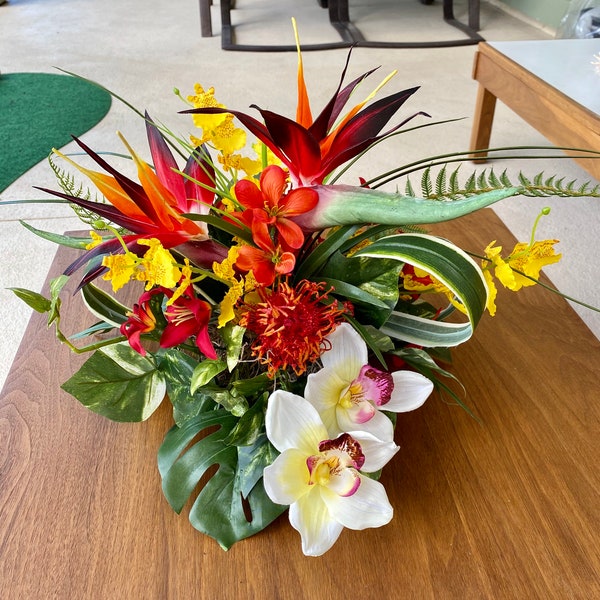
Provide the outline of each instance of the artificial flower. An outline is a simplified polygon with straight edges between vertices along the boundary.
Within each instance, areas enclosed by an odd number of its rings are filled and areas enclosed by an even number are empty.
[[[103,280],[111,281],[112,288],[115,292],[120,289],[132,279],[136,277],[136,273],[139,265],[139,260],[137,256],[129,251],[125,251],[124,253],[110,254],[103,257],[101,265],[109,270],[103,276]]]
[[[313,209],[318,201],[317,193],[309,188],[297,188],[286,193],[288,182],[288,176],[282,168],[276,165],[270,165],[263,170],[260,177],[259,188],[253,182],[246,179],[240,180],[235,187],[235,194],[238,201],[245,210],[239,217],[250,225],[255,242],[262,246],[269,243],[271,238],[269,227],[275,227],[281,240],[292,249],[297,249],[301,247],[304,241],[304,234],[298,225],[290,219]]]
[[[455,294],[448,287],[424,270],[409,264],[405,264],[400,274],[402,278],[402,286],[405,291],[418,294],[429,293],[435,293],[444,294],[451,304],[461,312],[466,313],[466,310],[463,304],[457,300]]]
[[[174,288],[180,279],[182,274],[172,254],[162,246],[159,240],[155,238],[137,240],[139,244],[148,248],[143,257],[139,262],[139,269],[135,278],[146,282],[146,291],[157,285],[168,288]]]
[[[350,324],[342,323],[327,337],[330,347],[321,356],[323,367],[319,372],[309,374],[304,394],[306,398],[318,411],[331,437],[350,431],[365,431],[389,441],[393,439],[393,422],[381,411],[404,412],[414,410],[423,404],[433,389],[433,383],[421,374],[406,370],[389,373],[368,365],[368,351],[366,343]]]
[[[211,313],[211,306],[206,302],[197,298],[193,290],[193,286],[189,285],[184,292],[174,296],[174,291],[161,287],[157,287],[143,293],[128,315],[128,320],[120,326],[121,333],[127,337],[131,347],[142,355],[147,354],[140,342],[140,336],[156,329],[156,318],[150,306],[151,299],[161,294],[168,298],[163,315],[167,323],[160,337],[160,347],[165,348],[170,348],[187,342],[190,338],[194,337],[197,348],[209,359],[216,359],[217,356],[208,332],[208,324]]]
[[[293,288],[285,281],[280,282],[273,290],[257,288],[258,301],[247,303],[240,308],[242,315],[239,322],[257,337],[252,344],[253,355],[268,368],[268,374],[273,378],[279,370],[290,368],[298,375],[303,374],[311,363],[316,361],[329,344],[327,337],[342,320],[346,307],[339,307],[337,302],[327,302],[328,296],[323,285],[303,280]]]
[[[292,272],[295,266],[295,258],[294,254],[283,249],[281,245],[275,245],[270,237],[257,237],[255,240],[260,247],[255,247],[248,244],[244,244],[239,247],[236,265],[242,272],[251,272],[258,283],[264,286],[270,286],[274,282],[277,275],[286,275]]]
[[[508,257],[502,258],[502,246],[496,246],[494,240],[484,250],[485,258],[482,262],[483,272],[491,292],[487,306],[488,310],[493,317],[496,311],[495,300],[497,293],[492,273],[503,286],[517,293],[522,287],[527,287],[535,285],[543,267],[558,262],[562,254],[556,254],[554,246],[559,240],[546,240],[536,241],[529,243],[518,242]]]
[[[289,521],[301,536],[304,555],[318,556],[330,549],[345,527],[357,530],[385,525],[392,519],[393,511],[382,484],[362,474],[375,472],[383,467],[399,449],[393,442],[385,442],[366,432],[344,434],[332,440],[315,408],[303,398],[278,389],[269,398],[266,414],[266,430],[268,439],[281,454],[263,472],[264,488],[273,502],[289,506]]]
[[[208,358],[213,360],[217,358],[208,330],[208,324],[211,313],[211,307],[207,302],[196,297],[193,286],[189,285],[186,291],[178,297],[171,303],[167,302],[167,306],[164,315],[168,323],[161,336],[160,343],[161,347],[168,348],[182,344],[190,338],[195,336],[195,343],[198,349]],[[172,292],[168,290],[163,290],[167,297],[172,297]]]
[[[158,291],[151,291],[145,292],[139,297],[138,302],[133,305],[133,309],[128,314],[128,319],[120,327],[120,331],[127,339],[131,347],[141,355],[145,357],[146,351],[141,342],[141,335],[149,333],[155,330],[156,326],[156,318],[151,308],[150,303],[151,299],[155,296]]]
[[[140,183],[135,182],[119,172],[80,140],[74,137],[75,142],[98,164],[109,174],[98,172],[82,167],[58,151],[54,152],[91,179],[110,204],[95,201],[48,189],[43,190],[83,208],[131,232],[124,235],[119,239],[108,238],[92,247],[66,269],[65,274],[69,275],[85,264],[89,264],[89,270],[82,281],[83,285],[103,273],[106,268],[90,260],[96,257],[120,251],[123,242],[129,251],[138,254],[138,239],[157,238],[165,248],[188,244],[190,258],[204,260],[210,264],[221,252],[217,244],[209,238],[205,223],[187,218],[183,215],[192,212],[207,214],[215,193],[209,190],[214,184],[214,169],[207,161],[201,149],[190,156],[181,176],[177,171],[177,166],[162,135],[147,116],[147,132],[156,172],[136,154],[121,135],[122,140],[128,149],[137,168]]]
[[[357,156],[379,140],[395,131],[416,115],[411,116],[381,135],[381,131],[404,103],[418,88],[409,88],[386,97],[364,108],[375,92],[350,110],[346,116],[340,119],[340,115],[355,88],[374,71],[369,71],[342,88],[350,57],[349,53],[341,79],[333,96],[316,119],[312,119],[300,59],[298,73],[298,108],[295,120],[255,106],[263,119],[263,123],[245,113],[220,107],[204,107],[183,111],[193,114],[207,116],[229,113],[237,117],[244,126],[269,148],[273,153],[288,169],[295,185],[309,185],[321,183],[333,170]]]

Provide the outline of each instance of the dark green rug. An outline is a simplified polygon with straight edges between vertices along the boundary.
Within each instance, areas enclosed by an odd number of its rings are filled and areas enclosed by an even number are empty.
[[[0,192],[29,169],[47,157],[53,147],[59,148],[71,141],[71,135],[79,136],[98,123],[107,113],[111,104],[111,96],[105,91],[84,80],[69,75],[40,73],[13,73],[0,75]]]

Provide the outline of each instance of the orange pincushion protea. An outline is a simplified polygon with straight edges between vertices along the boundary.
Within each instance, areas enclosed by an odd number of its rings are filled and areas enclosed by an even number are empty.
[[[252,348],[253,355],[263,364],[268,366],[268,373],[271,378],[281,369],[291,368],[298,376],[307,371],[307,365],[316,361],[327,347],[326,337],[334,330],[348,309],[334,301],[328,304],[324,303],[328,294],[324,289],[325,285],[303,280],[293,288],[286,282],[280,282],[274,290],[260,288],[256,291],[260,297],[259,302],[244,304],[240,324],[256,335]]]

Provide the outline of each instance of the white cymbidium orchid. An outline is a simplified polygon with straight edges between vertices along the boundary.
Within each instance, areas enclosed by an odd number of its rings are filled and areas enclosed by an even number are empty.
[[[368,365],[368,351],[366,343],[350,324],[342,323],[327,337],[332,347],[321,355],[323,368],[308,377],[304,396],[318,411],[331,437],[349,431],[367,431],[383,440],[392,441],[394,432],[392,421],[380,411],[408,412],[421,406],[433,390],[433,383],[421,374],[405,370],[388,373]]]
[[[399,449],[393,442],[384,442],[367,432],[345,433],[335,439],[330,439],[327,430],[315,408],[303,398],[285,391],[277,390],[270,396],[266,413],[266,432],[270,441],[281,454],[264,471],[264,488],[273,502],[289,506],[289,519],[293,527],[300,532],[304,555],[320,556],[332,547],[344,527],[357,530],[385,525],[392,519],[393,511],[384,488],[380,483],[361,474],[374,472],[382,468]]]

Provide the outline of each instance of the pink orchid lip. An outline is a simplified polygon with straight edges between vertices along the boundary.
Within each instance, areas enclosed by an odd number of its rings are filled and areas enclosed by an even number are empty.
[[[311,455],[305,460],[309,474],[307,485],[311,486],[316,484],[325,485],[335,493],[342,497],[352,496],[360,488],[361,481],[355,462],[346,452],[335,447],[336,440],[325,440],[321,445],[330,443],[334,444],[330,449],[326,449],[317,455]],[[358,462],[364,462],[362,451]],[[354,443],[360,447],[356,441],[351,438]],[[341,443],[346,444],[346,440]]]
[[[349,434],[347,433],[342,433],[339,437],[333,440],[325,440],[319,443],[319,452],[326,452],[332,450],[336,451],[346,456],[349,461],[349,464],[343,466],[351,466],[357,469],[360,469],[364,463],[365,459],[360,443]]]
[[[353,479],[353,485],[347,492],[339,494],[343,497],[349,497],[355,494],[361,484],[361,480],[357,473],[354,475],[356,475]]]
[[[363,389],[363,396],[377,406],[385,405],[390,401],[394,385],[393,378],[390,373],[377,369],[368,365],[364,365],[361,369],[359,375],[355,381],[359,382]]]
[[[362,400],[354,405],[354,406],[347,411],[348,415],[353,422],[358,424],[362,424],[372,419],[376,412],[374,405],[368,400]]]

